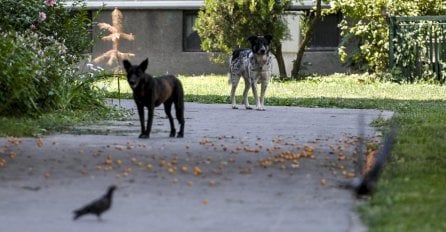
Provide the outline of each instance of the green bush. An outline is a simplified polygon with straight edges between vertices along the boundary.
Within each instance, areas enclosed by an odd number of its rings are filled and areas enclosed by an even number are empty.
[[[272,52],[277,58],[283,60],[282,55],[281,40],[289,37],[289,31],[284,17],[283,17],[285,10],[291,2],[290,0],[277,1],[273,0],[250,1],[244,0],[206,0],[204,9],[199,12],[195,28],[198,32],[202,41],[201,46],[203,50],[212,54],[212,60],[217,63],[223,63],[227,61],[228,56],[234,48],[244,47],[248,46],[247,38],[252,35],[260,35],[271,34],[273,37],[272,48]]]
[[[94,42],[90,35],[89,30],[91,20],[81,1],[75,1],[75,7],[66,8],[61,1],[51,0],[24,0],[20,1],[10,0],[4,0],[0,9],[0,73],[0,115],[34,115],[53,110],[77,109],[102,106],[104,94],[91,84],[96,78],[87,78],[80,74],[78,65]]]
[[[389,36],[389,31],[388,16],[410,16],[433,15],[440,15],[446,13],[446,6],[443,0],[423,0],[417,1],[395,0],[336,0],[331,2],[332,10],[343,13],[343,18],[340,24],[342,34],[342,40],[339,49],[341,60],[362,70],[373,72],[386,72],[388,68]]]
[[[71,7],[66,7],[62,1],[50,0],[2,0],[2,6],[0,9],[0,28],[4,31],[25,31],[30,29],[42,34],[53,37],[60,42],[64,43],[68,49],[68,53],[72,54],[75,59],[70,62],[78,62],[84,52],[86,52],[93,45],[93,41],[90,37],[89,27],[91,26],[91,20],[88,12],[85,8],[85,0],[76,0]]]

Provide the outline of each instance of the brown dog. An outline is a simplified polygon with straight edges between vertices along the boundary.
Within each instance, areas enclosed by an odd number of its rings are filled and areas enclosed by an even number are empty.
[[[171,128],[170,137],[175,137],[176,132],[171,111],[172,102],[175,104],[176,117],[180,125],[180,130],[177,135],[177,137],[184,137],[184,126],[185,122],[184,117],[184,93],[182,85],[179,79],[172,75],[168,75],[157,77],[152,77],[151,75],[144,73],[148,65],[148,57],[139,65],[133,65],[127,60],[123,61],[124,66],[127,73],[127,79],[129,84],[133,91],[133,97],[137,106],[141,127],[141,133],[138,138],[149,138],[151,130],[154,112],[154,108],[162,104],[163,102],[165,112],[169,120],[170,126]],[[146,128],[144,125],[144,107],[148,107],[148,119]]]

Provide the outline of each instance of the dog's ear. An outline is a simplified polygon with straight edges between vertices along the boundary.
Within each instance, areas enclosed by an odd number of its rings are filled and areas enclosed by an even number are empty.
[[[267,41],[269,45],[272,41],[273,37],[273,36],[269,34],[265,35],[264,36],[264,37]]]
[[[145,59],[145,60],[141,62],[141,64],[137,67],[144,72],[145,72],[146,68],[147,70],[148,64],[148,58]]]
[[[256,42],[258,38],[257,36],[251,36],[246,39],[252,44],[250,45],[254,45]]]
[[[128,72],[132,65],[131,64],[128,60],[123,60],[123,64],[126,71]]]

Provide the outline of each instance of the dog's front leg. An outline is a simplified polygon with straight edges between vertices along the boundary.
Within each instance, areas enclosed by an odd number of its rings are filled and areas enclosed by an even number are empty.
[[[154,109],[155,107],[153,102],[148,108],[148,118],[147,122],[146,131],[147,137],[145,138],[149,138],[150,136],[151,130],[154,114]]]
[[[262,110],[263,111],[265,110],[264,105],[264,98],[265,94],[268,84],[268,80],[266,79],[262,79],[261,85],[260,102],[260,109],[258,107],[257,110]]]
[[[250,86],[250,82],[249,78],[246,78],[245,76],[244,81],[245,85],[243,93],[243,102],[244,104],[246,109],[250,110],[253,108],[249,105],[248,94]]]
[[[137,108],[140,121],[141,131],[139,138],[148,138],[145,128],[144,121],[144,105],[142,104],[137,104]]]
[[[258,110],[262,110],[261,107],[258,95],[257,87],[257,83],[256,79],[251,79],[251,86],[253,94],[256,104],[256,109]]]

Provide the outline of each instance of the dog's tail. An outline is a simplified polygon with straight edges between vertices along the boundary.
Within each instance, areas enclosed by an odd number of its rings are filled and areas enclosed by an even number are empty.
[[[183,120],[184,122],[184,91],[183,86],[180,80],[178,79],[177,78],[177,82],[174,88],[175,88],[174,91],[176,93],[177,99],[175,103],[176,111],[177,116],[178,120]]]

